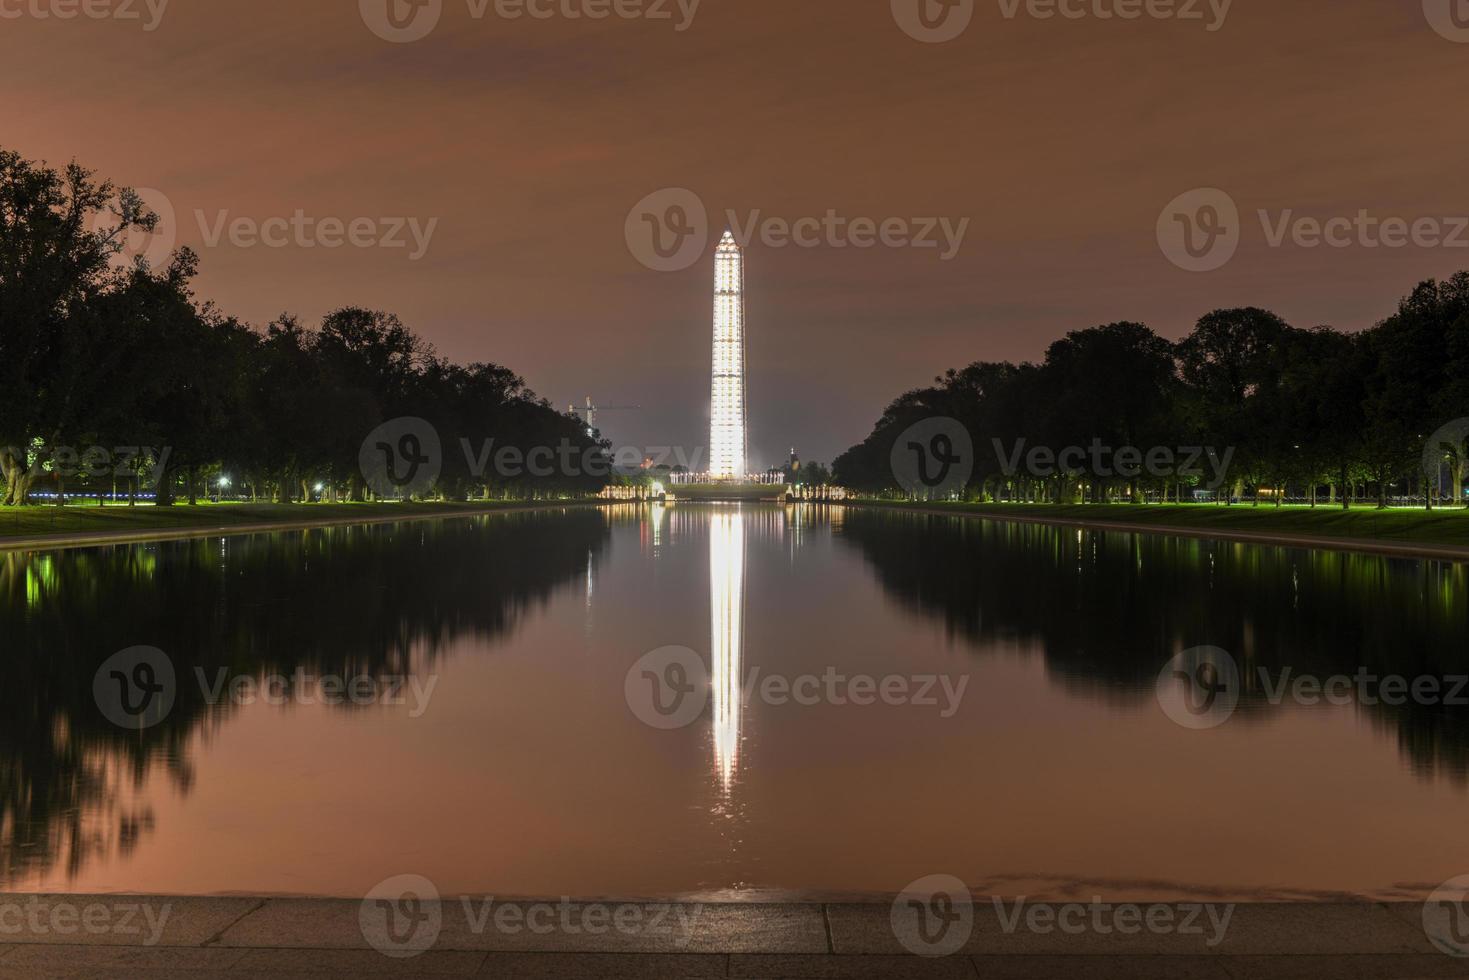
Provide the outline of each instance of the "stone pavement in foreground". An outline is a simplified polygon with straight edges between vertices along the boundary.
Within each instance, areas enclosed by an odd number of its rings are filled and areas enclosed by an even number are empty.
[[[377,951],[365,937],[356,900],[221,898],[132,898],[125,896],[0,896],[0,918],[0,977],[9,978],[329,978],[484,976],[506,978],[961,978],[1007,980],[1403,980],[1469,976],[1469,960],[1438,952],[1423,929],[1421,904],[1250,904],[1237,906],[1224,936],[1211,946],[1207,936],[1004,931],[993,914],[976,914],[965,945],[950,956],[922,957],[908,954],[893,932],[888,904],[713,904],[672,906],[690,925],[656,934],[556,929],[534,931],[468,927],[464,917],[443,912],[430,949],[399,959]],[[150,905],[155,929],[138,913],[124,919],[127,905]],[[41,907],[40,927],[23,922],[26,908]],[[68,909],[59,919],[50,916],[57,905]]]

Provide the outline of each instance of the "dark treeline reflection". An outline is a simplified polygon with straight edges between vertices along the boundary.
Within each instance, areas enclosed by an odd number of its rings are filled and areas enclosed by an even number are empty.
[[[1078,695],[1137,703],[1152,699],[1157,674],[1174,653],[1206,644],[1226,649],[1239,661],[1246,689],[1235,725],[1291,708],[1289,696],[1278,706],[1269,702],[1259,671],[1267,670],[1273,684],[1287,667],[1292,677],[1370,674],[1444,677],[1469,673],[1469,567],[1458,564],[1183,538],[858,510],[846,514],[841,537],[869,560],[886,592],[907,609],[942,620],[951,635],[984,646],[1008,640],[1040,644],[1052,676]],[[1361,706],[1382,730],[1392,730],[1415,772],[1469,777],[1469,707],[1379,704]]]
[[[238,711],[227,697],[211,705],[194,670],[201,667],[211,682],[224,667],[229,675],[398,676],[420,674],[442,649],[462,635],[490,641],[513,630],[527,610],[548,600],[554,587],[585,575],[609,536],[603,514],[576,510],[394,525],[324,528],[298,532],[0,556],[0,635],[6,638],[0,687],[0,884],[48,871],[61,862],[72,876],[92,857],[128,852],[153,824],[146,802],[134,802],[135,790],[158,765],[184,793],[192,782],[190,743]],[[101,715],[93,696],[93,678],[102,662],[118,651],[136,645],[156,646],[171,657],[177,676],[177,700],[164,722],[137,732],[122,731]],[[372,710],[348,703],[325,710]]]

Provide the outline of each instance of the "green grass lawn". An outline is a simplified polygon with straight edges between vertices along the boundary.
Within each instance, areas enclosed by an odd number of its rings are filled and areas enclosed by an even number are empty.
[[[105,532],[169,531],[270,523],[308,523],[360,518],[445,516],[499,508],[510,509],[531,506],[523,502],[491,502],[457,503],[355,503],[325,504],[226,503],[176,504],[169,508],[140,503],[136,507],[72,503],[65,507],[48,506],[0,507],[0,543],[6,538],[72,535]]]
[[[1239,505],[1189,504],[1175,505],[1085,504],[1068,505],[1046,504],[911,503],[892,501],[863,501],[870,505],[1039,518],[1267,533],[1299,534],[1326,537],[1462,546],[1469,546],[1469,509],[1436,509],[1432,511],[1408,509],[1378,510],[1368,505],[1349,510],[1321,505],[1313,509],[1305,506]]]
[[[859,502],[865,506],[1096,522],[1315,536],[1469,547],[1469,510],[1379,510],[1367,505],[1346,512],[1338,507],[1269,506],[1195,504],[1173,505],[1084,504],[1070,505],[1034,504],[916,503],[871,500]],[[65,506],[0,507],[0,539],[116,532],[170,531],[274,523],[307,523],[401,516],[405,518],[447,516],[498,508],[511,509],[534,505],[512,502],[283,504],[264,503],[178,504],[172,507],[78,504]]]

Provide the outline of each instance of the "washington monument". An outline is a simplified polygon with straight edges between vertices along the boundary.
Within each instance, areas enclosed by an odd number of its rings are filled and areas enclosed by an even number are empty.
[[[712,479],[722,481],[743,480],[747,474],[747,429],[745,316],[743,251],[728,229],[716,249],[709,474]]]

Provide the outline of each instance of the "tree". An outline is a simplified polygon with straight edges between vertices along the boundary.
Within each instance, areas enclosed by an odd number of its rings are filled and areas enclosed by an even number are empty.
[[[1199,435],[1205,444],[1234,450],[1235,480],[1232,497],[1239,497],[1246,482],[1256,485],[1254,502],[1258,505],[1258,486],[1271,472],[1273,457],[1278,457],[1280,445],[1271,442],[1274,425],[1271,406],[1279,403],[1269,395],[1278,378],[1279,364],[1273,353],[1291,328],[1274,313],[1256,308],[1215,310],[1200,319],[1193,332],[1177,346],[1180,375],[1192,404],[1190,414],[1200,428]]]
[[[6,481],[5,503],[23,502],[34,472],[27,455],[39,443],[44,457],[91,425],[96,383],[116,354],[111,320],[105,313],[162,283],[177,289],[192,271],[192,257],[182,256],[157,280],[140,258],[127,268],[115,264],[131,232],[150,233],[159,221],[130,189],[119,190],[73,162],[60,171],[24,160],[16,152],[0,149],[0,469]]]

